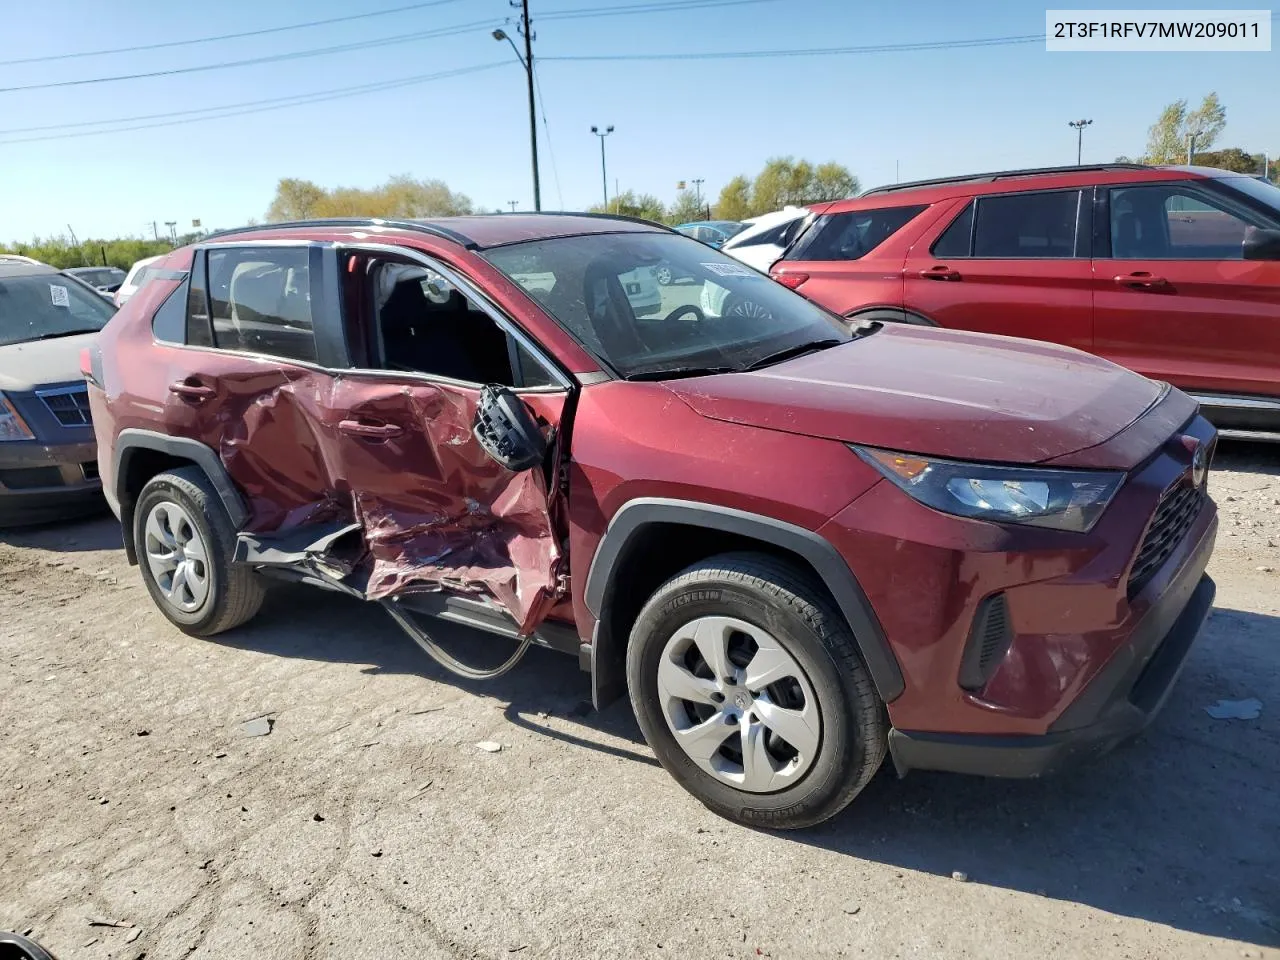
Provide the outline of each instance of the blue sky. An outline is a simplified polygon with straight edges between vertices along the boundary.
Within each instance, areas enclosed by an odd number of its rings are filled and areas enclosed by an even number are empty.
[[[524,80],[510,47],[489,36],[512,13],[505,0],[450,0],[437,7],[255,37],[140,52],[0,66],[0,88],[187,67],[485,22],[463,34],[246,67],[49,89],[0,91],[0,132],[38,126],[54,129],[0,135],[0,240],[74,230],[80,237],[141,233],[153,219],[227,227],[264,214],[280,176],[304,177],[325,185],[372,186],[397,173],[440,178],[484,207],[532,206]],[[616,125],[608,142],[609,182],[671,200],[678,180],[702,177],[712,198],[735,173],[754,173],[772,155],[790,155],[847,165],[866,186],[894,180],[896,162],[904,180],[978,170],[1074,162],[1076,137],[1067,120],[1088,116],[1084,160],[1100,161],[1142,152],[1147,128],[1165,103],[1217,91],[1228,110],[1228,126],[1219,145],[1280,153],[1280,112],[1276,108],[1280,50],[1269,53],[1047,53],[1041,42],[983,48],[791,58],[638,62],[543,62],[539,70],[551,140],[540,127],[544,208],[578,208],[600,200],[599,148],[591,124]],[[975,4],[921,0],[910,4],[824,0],[781,0],[641,15],[539,20],[539,13],[618,6],[644,0],[532,0],[537,57],[608,53],[737,51],[903,43],[1041,34],[1045,6],[1023,2]],[[9,0],[0,37],[0,61],[202,37],[404,6],[411,0],[221,0],[216,4],[120,0],[49,0],[31,4]],[[487,64],[503,64],[477,73],[358,96],[239,116],[122,133],[28,142],[2,142],[91,129],[64,125],[283,97]]]

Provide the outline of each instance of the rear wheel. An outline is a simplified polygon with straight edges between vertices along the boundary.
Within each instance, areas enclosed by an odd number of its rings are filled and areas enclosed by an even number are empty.
[[[235,533],[229,517],[203,471],[193,465],[156,475],[142,488],[135,510],[133,537],[143,579],[155,603],[169,620],[185,632],[198,636],[211,636],[247,622],[259,611],[265,594],[263,586],[253,569],[233,564]]]
[[[628,650],[628,686],[639,724],[659,760],[678,782],[716,813],[744,824],[777,828],[802,828],[829,818],[848,804],[877,771],[886,750],[887,719],[847,624],[823,592],[794,567],[764,554],[725,554],[690,567],[659,588],[638,615]]]
[[[672,272],[669,264],[663,263],[654,269],[654,274],[655,278],[660,285],[665,286],[670,285],[673,279]]]

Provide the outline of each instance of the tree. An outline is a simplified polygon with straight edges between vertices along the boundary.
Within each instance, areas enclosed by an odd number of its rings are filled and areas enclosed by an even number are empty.
[[[589,212],[614,214],[641,218],[660,222],[665,220],[667,215],[665,207],[657,197],[647,194],[636,195],[631,189],[610,198],[607,209],[602,205],[594,205],[589,208]]]
[[[735,177],[722,190],[716,213],[719,218],[738,220],[778,210],[789,205],[802,205],[838,199],[854,195],[861,189],[858,179],[844,166],[831,162],[814,165],[807,161],[786,157],[771,158],[754,180],[741,176]]]
[[[1263,154],[1251,154],[1240,148],[1234,147],[1216,151],[1196,152],[1194,159],[1196,164],[1241,173],[1257,175],[1262,174],[1265,160]]]
[[[1225,111],[1216,93],[1210,92],[1196,110],[1188,111],[1187,101],[1180,99],[1166,106],[1149,130],[1147,151],[1141,162],[1152,164],[1181,163],[1186,161],[1189,146],[1193,136],[1195,151],[1207,151],[1216,141],[1226,124]]]
[[[676,200],[667,210],[667,218],[668,222],[675,224],[701,220],[706,216],[706,210],[700,199],[695,192],[686,189],[678,192]]]
[[[721,190],[715,209],[715,217],[723,220],[740,221],[751,216],[751,182],[747,177],[740,175],[731,179]]]
[[[437,179],[415,180],[407,174],[391,177],[384,185],[369,189],[350,187],[338,187],[327,190],[309,181],[287,178],[279,181],[276,194],[267,212],[268,221],[347,216],[416,218],[467,214],[473,211],[472,201],[465,195],[451,191],[444,182]]]

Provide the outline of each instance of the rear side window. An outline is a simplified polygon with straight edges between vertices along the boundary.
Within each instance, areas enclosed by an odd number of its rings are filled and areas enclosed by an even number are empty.
[[[207,290],[206,258],[203,251],[196,251],[190,275],[187,309],[186,340],[187,345],[209,347],[213,345],[212,332],[210,323]]]
[[[804,235],[788,255],[789,260],[818,261],[838,261],[859,259],[872,251],[926,209],[925,205],[844,212],[823,216]]]
[[[740,247],[770,245],[785,246],[795,234],[803,222],[803,217],[788,221],[750,237],[741,240],[734,245]]]
[[[181,344],[185,342],[186,336],[188,292],[188,284],[184,282],[175,288],[155,312],[152,319],[152,328],[155,339],[162,342]]]
[[[312,322],[310,294],[309,248],[263,247],[207,251],[207,281],[214,345],[221,349],[261,354],[288,360],[315,363],[317,358]]]
[[[931,249],[931,253],[938,258],[970,257],[974,208],[974,203],[970,202],[959,216],[958,215],[940,236]]]
[[[1077,218],[1080,196],[1079,190],[979,197],[976,202],[976,218],[972,256],[976,258],[1021,259],[1043,259],[1070,258],[1075,255]]]

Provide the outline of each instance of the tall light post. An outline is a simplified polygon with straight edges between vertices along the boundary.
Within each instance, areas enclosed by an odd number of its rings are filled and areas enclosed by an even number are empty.
[[[1076,129],[1078,138],[1077,161],[1077,165],[1081,165],[1082,161],[1082,141],[1083,129],[1094,122],[1090,119],[1081,119],[1074,121],[1070,121],[1069,126]]]
[[[607,126],[602,132],[598,126],[592,125],[591,132],[600,138],[602,173],[602,184],[604,200],[604,210],[608,213],[607,184],[607,180],[605,146],[605,138],[615,130],[613,125]]]
[[[528,0],[521,0],[521,17],[525,51],[523,56],[512,38],[503,29],[495,29],[492,33],[493,38],[498,41],[506,40],[511,46],[518,60],[526,71],[530,135],[530,141],[534,205],[535,211],[541,211],[540,181],[538,163],[533,63],[528,11]]]
[[[695,185],[697,207],[702,211],[702,202],[701,187],[705,180],[704,178],[696,178],[690,181]],[[706,213],[707,219],[710,219],[709,205]]]
[[[176,221],[166,221],[165,224],[169,229],[171,239],[175,246],[177,242],[176,231]]]

